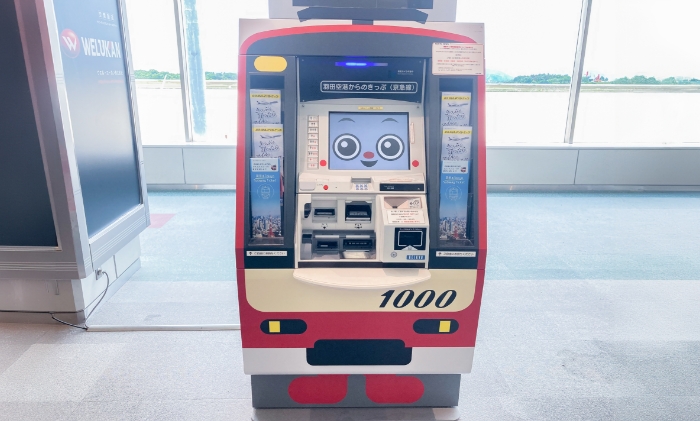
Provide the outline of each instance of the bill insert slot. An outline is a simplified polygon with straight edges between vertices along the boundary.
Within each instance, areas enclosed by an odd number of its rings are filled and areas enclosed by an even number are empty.
[[[372,204],[368,202],[347,202],[345,206],[345,220],[353,222],[370,222],[372,215]]]

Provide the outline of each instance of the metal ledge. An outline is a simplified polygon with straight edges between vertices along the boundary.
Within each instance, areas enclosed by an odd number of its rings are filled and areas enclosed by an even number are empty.
[[[148,184],[148,192],[155,191],[185,191],[208,190],[214,190],[235,191],[237,186],[233,185],[200,184]]]
[[[490,184],[488,187],[488,193],[511,192],[555,192],[559,193],[564,192],[657,192],[700,192],[700,186],[654,186],[632,185],[576,185],[572,184],[566,185],[559,184],[555,185],[496,185]]]

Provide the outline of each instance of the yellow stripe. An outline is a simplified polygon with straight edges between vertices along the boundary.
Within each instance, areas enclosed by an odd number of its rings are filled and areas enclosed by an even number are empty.
[[[254,62],[254,66],[258,71],[265,72],[283,72],[287,67],[287,62],[284,57],[274,56],[261,56],[256,58]]]

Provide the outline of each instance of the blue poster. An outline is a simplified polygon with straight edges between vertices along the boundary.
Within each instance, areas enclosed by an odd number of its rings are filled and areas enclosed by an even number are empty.
[[[117,0],[53,0],[63,73],[68,100],[71,126],[89,237],[105,228],[141,203],[137,150],[134,135],[125,50]]]
[[[469,191],[469,167],[470,161],[442,161],[442,165],[440,181],[440,187],[439,226],[440,224],[439,237],[442,240],[463,240],[467,238],[468,205]]]
[[[280,188],[281,184],[279,158],[250,158],[250,175],[251,213],[252,225],[251,236],[254,238],[259,238],[282,237],[281,199]]]

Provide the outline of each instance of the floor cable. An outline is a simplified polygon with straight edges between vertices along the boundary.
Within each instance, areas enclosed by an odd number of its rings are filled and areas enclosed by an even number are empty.
[[[96,280],[101,279],[102,275],[106,276],[107,280],[107,284],[98,302],[88,314],[85,319],[84,326],[79,326],[59,319],[55,317],[55,313],[49,313],[52,319],[62,324],[87,331],[89,330],[89,326],[87,324],[88,320],[101,303],[107,294],[109,289],[110,283],[110,278],[108,273],[98,269],[96,273]]]

